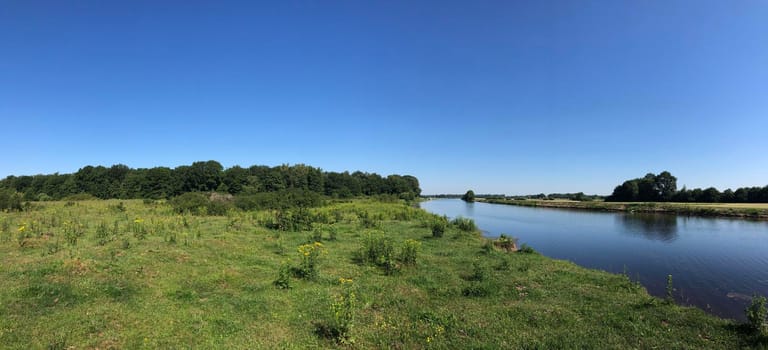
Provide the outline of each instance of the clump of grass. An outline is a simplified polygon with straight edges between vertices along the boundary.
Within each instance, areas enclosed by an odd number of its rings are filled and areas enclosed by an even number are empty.
[[[477,231],[477,227],[475,223],[472,219],[461,217],[457,217],[451,221],[451,225],[452,225],[465,232],[473,232]]]
[[[282,289],[291,289],[291,270],[290,266],[287,262],[283,262],[278,270],[278,274],[277,278],[272,282],[277,288]]]

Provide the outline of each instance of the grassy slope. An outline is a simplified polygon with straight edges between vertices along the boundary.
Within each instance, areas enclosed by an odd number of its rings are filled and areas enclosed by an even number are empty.
[[[648,295],[645,290],[623,277],[532,254],[482,253],[482,238],[450,228],[443,239],[429,238],[430,231],[421,223],[431,217],[424,212],[401,205],[356,201],[318,210],[341,220],[333,225],[338,239],[323,242],[326,250],[316,282],[292,278],[293,288],[280,291],[272,283],[282,262],[298,263],[297,247],[306,242],[311,233],[267,231],[256,223],[266,213],[233,213],[227,217],[181,217],[172,214],[168,207],[127,200],[125,213],[114,209],[117,202],[93,201],[66,207],[63,203],[46,203],[42,210],[0,216],[0,347],[14,349],[43,348],[275,348],[325,348],[339,345],[316,334],[316,325],[329,318],[329,302],[340,293],[339,277],[351,278],[358,295],[352,348],[692,348],[740,348],[768,343],[739,331],[739,327],[695,309],[669,305]],[[357,213],[364,211],[384,217],[381,228],[397,245],[409,238],[423,242],[417,265],[390,277],[377,267],[355,263],[352,256],[369,230],[360,227]],[[64,243],[64,230],[82,224],[83,235],[73,247]],[[118,235],[109,234],[104,245],[97,244],[97,225],[103,222],[111,229],[118,222]],[[140,241],[129,231],[136,224],[149,231],[147,237]],[[469,287],[488,292],[487,296],[464,297],[463,292]],[[17,230],[24,222],[31,237],[19,242]],[[487,276],[479,282],[468,278],[478,269]]]
[[[505,204],[522,206],[579,209],[609,211],[642,212],[672,213],[684,215],[734,217],[764,220],[768,220],[768,203],[685,203],[663,202],[613,202],[591,201],[547,200],[520,200],[498,199],[479,199],[478,201],[496,204]]]

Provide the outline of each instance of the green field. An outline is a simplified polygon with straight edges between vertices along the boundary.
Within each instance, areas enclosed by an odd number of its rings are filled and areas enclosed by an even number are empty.
[[[128,349],[219,348],[229,349],[324,348],[454,349],[581,348],[610,349],[641,348],[687,349],[768,347],[766,336],[748,332],[745,327],[709,315],[698,309],[675,306],[648,295],[642,287],[623,276],[584,268],[531,253],[498,251],[475,232],[448,223],[443,237],[433,238],[433,226],[441,227],[438,217],[403,204],[360,200],[333,203],[301,214],[312,219],[312,230],[294,232],[266,229],[278,213],[231,211],[225,216],[178,215],[163,201],[100,201],[35,203],[28,212],[0,214],[0,349],[124,348]],[[307,258],[318,256],[313,266]]]

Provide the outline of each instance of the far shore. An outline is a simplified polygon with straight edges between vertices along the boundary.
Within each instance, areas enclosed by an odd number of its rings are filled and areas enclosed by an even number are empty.
[[[576,209],[602,211],[657,213],[667,213],[681,215],[713,217],[726,217],[759,220],[768,220],[768,203],[685,203],[663,202],[614,202],[592,201],[550,200],[544,200],[528,199],[522,200],[491,198],[477,198],[476,202],[534,207]]]

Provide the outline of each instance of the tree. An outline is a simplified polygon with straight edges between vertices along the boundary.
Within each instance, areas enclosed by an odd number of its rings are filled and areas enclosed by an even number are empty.
[[[654,190],[657,196],[659,201],[670,201],[674,195],[677,189],[676,184],[677,179],[673,176],[667,171],[663,171],[654,177]]]
[[[475,193],[471,190],[469,190],[460,198],[464,201],[469,202],[474,202],[475,200]]]

